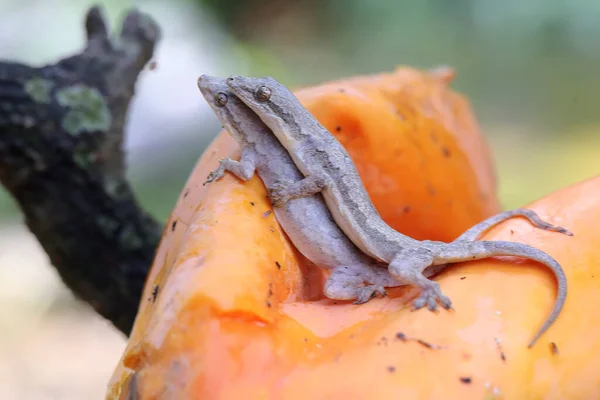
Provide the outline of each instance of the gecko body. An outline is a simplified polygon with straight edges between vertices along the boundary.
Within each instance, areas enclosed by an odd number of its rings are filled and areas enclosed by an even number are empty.
[[[524,244],[504,241],[474,241],[463,235],[451,243],[432,241],[419,241],[398,232],[385,223],[373,205],[353,162],[345,149],[301,104],[291,91],[271,77],[261,78],[230,76],[227,80],[227,84],[235,95],[251,108],[270,129],[287,151],[304,177],[300,181],[282,180],[272,185],[269,190],[271,201],[277,208],[290,200],[321,193],[336,223],[354,244],[367,254],[381,262],[387,263],[389,272],[401,281],[422,288],[421,296],[413,302],[416,309],[427,305],[430,310],[436,310],[438,301],[446,309],[451,308],[451,300],[442,293],[438,284],[424,276],[422,272],[430,266],[502,255],[509,255],[527,258],[543,263],[554,273],[558,282],[557,298],[551,313],[530,343],[530,348],[559,315],[565,301],[567,292],[566,276],[559,263],[550,256],[538,249]],[[545,229],[571,235],[566,229],[545,223]]]
[[[402,284],[399,280],[391,276],[386,269],[387,265],[378,262],[360,251],[337,226],[324,202],[320,193],[309,196],[293,199],[274,209],[276,218],[294,245],[307,258],[318,266],[333,271],[325,285],[324,291],[327,297],[340,300],[352,300],[356,299],[356,303],[364,303],[377,294],[384,295],[384,287],[394,287]],[[203,75],[198,80],[199,89],[206,100],[228,132],[242,148],[240,162],[228,158],[220,161],[219,167],[208,176],[206,183],[220,179],[227,171],[244,181],[249,180],[256,171],[267,188],[280,181],[298,181],[304,177],[293,162],[287,151],[255,113],[230,91],[224,79]],[[426,271],[429,276],[436,272],[436,267]]]

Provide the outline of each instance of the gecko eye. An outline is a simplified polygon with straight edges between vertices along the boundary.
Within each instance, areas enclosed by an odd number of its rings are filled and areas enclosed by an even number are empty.
[[[219,92],[216,96],[216,104],[221,107],[225,106],[227,104],[228,100],[228,96],[224,93],[223,92]]]
[[[265,102],[269,100],[271,96],[271,89],[265,86],[262,86],[257,90],[256,95],[256,99],[260,102]]]

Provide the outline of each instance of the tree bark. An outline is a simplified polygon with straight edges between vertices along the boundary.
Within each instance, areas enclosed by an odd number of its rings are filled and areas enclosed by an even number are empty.
[[[151,18],[137,11],[128,12],[117,39],[110,41],[105,22],[98,7],[91,7],[86,17],[87,45],[82,52],[51,65],[35,68],[13,62],[0,62],[0,180],[18,204],[24,215],[27,226],[40,242],[64,282],[78,298],[88,303],[126,335],[130,333],[140,300],[144,283],[161,235],[162,226],[140,208],[126,179],[124,157],[122,148],[126,113],[139,74],[151,58],[160,34],[158,26]]]

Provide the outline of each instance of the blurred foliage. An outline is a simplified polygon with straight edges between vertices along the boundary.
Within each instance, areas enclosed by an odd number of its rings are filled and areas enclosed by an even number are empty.
[[[199,146],[182,146],[179,150],[177,157],[168,167],[159,169],[153,174],[152,179],[132,179],[134,191],[142,207],[150,212],[157,218],[162,221],[166,221],[172,210],[192,170],[199,158],[199,148],[204,150],[210,143],[213,137],[204,137]],[[215,133],[219,130],[213,130]]]
[[[458,73],[452,87],[468,96],[485,134],[490,140],[500,179],[500,196],[505,208],[518,207],[560,188],[599,173],[600,165],[592,151],[600,147],[600,80],[595,78],[600,67],[600,2],[555,0],[420,0],[378,0],[374,1],[348,0],[299,1],[189,0],[213,11],[221,24],[253,53],[269,63],[254,62],[251,69],[255,75],[273,75],[289,85],[305,85],[357,74],[377,73],[401,64],[424,68],[445,64],[456,68]],[[276,70],[270,60],[278,60]]]
[[[298,1],[194,0],[213,11],[222,25],[241,41],[262,49],[260,54],[271,52],[282,64],[295,83],[307,84],[354,74],[380,72],[400,63],[425,68],[446,63],[458,69],[458,76],[454,86],[470,96],[481,119],[492,122],[510,119],[512,123],[532,125],[551,134],[558,134],[573,125],[584,125],[598,121],[597,103],[600,90],[600,80],[593,78],[600,67],[600,23],[600,2],[553,0],[507,0],[500,2],[492,0],[379,0],[375,1],[347,0]],[[270,70],[265,66],[256,68],[257,73]]]
[[[220,51],[243,64],[255,75],[272,75],[289,86],[309,85],[353,75],[388,71],[401,64],[424,68],[445,64],[457,69],[457,77],[452,86],[470,99],[485,134],[490,140],[500,176],[500,196],[506,208],[520,206],[561,187],[598,173],[600,162],[593,163],[589,149],[600,146],[600,118],[596,107],[600,100],[600,79],[594,79],[600,67],[600,2],[555,0],[373,0],[179,0],[168,3],[155,0],[141,0],[130,3],[143,9],[159,3],[158,11],[193,6],[199,13],[190,20],[211,25],[234,38],[234,44],[223,47],[215,43],[210,52]],[[150,179],[133,177],[133,183],[143,205],[163,221],[167,217],[201,150],[208,144],[214,131],[203,131],[202,149],[185,143],[169,143],[174,158]],[[11,200],[0,194],[0,216],[19,215]],[[166,29],[182,22],[169,16],[159,22]],[[102,2],[115,17],[118,8],[115,0]]]

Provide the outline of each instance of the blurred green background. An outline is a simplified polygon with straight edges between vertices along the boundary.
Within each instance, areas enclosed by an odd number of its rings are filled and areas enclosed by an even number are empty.
[[[142,73],[128,120],[127,143],[129,175],[144,206],[164,222],[200,154],[221,127],[198,93],[195,82],[199,74],[271,75],[288,85],[307,85],[352,75],[392,71],[399,63],[425,69],[446,63],[458,71],[452,87],[469,98],[496,160],[501,200],[504,208],[519,207],[562,187],[595,175],[600,171],[598,152],[600,145],[600,40],[600,2],[589,0],[412,0],[217,0],[101,1],[113,29],[117,29],[125,10],[135,6],[153,16],[164,33],[156,52],[157,70]],[[0,204],[0,398],[101,398],[106,382],[123,350],[124,340],[106,323],[78,304],[62,286],[34,238],[23,227],[21,216],[11,199],[1,191]],[[79,50],[84,44],[83,18],[92,1],[48,1],[0,0],[0,58],[38,65],[48,64]],[[78,352],[66,350],[76,344]]]

